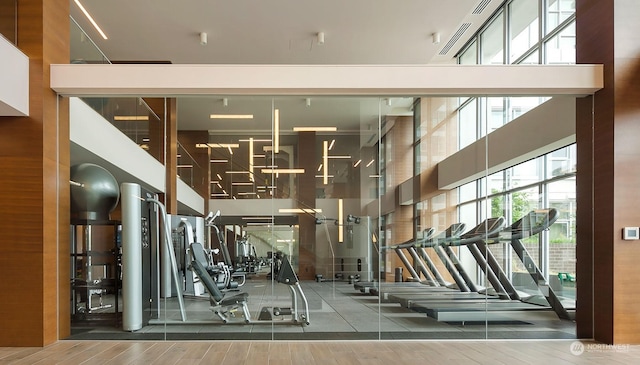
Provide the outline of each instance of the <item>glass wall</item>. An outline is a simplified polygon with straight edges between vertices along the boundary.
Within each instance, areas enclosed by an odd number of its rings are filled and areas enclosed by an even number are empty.
[[[156,189],[143,182],[140,191],[125,194],[105,233],[96,234],[76,229],[71,245],[79,248],[73,258],[82,269],[94,250],[111,257],[106,266],[91,271],[91,281],[74,287],[73,338],[146,339],[241,339],[290,340],[575,338],[575,325],[570,318],[575,305],[575,144],[510,155],[505,138],[536,138],[522,135],[522,121],[551,98],[547,95],[520,97],[443,97],[420,95],[402,97],[212,95],[161,100],[159,109],[147,98],[85,100],[105,122],[111,123],[136,142],[135,149],[176,147],[177,173],[187,189],[177,192],[178,207],[170,207],[165,184]],[[539,63],[556,57],[559,62],[569,62],[573,15],[565,2],[509,1],[469,43],[458,58],[461,64]],[[167,106],[176,103],[177,141],[167,141]],[[130,267],[129,235],[133,223],[143,256]],[[129,101],[132,116],[157,116],[140,127],[139,121],[115,121]],[[101,157],[121,183],[136,182],[135,174],[121,174],[125,167],[108,163],[109,156]],[[183,208],[192,194],[199,195],[207,208],[197,213]],[[129,288],[132,271],[140,273],[143,296]],[[165,221],[155,199],[173,209]],[[73,279],[87,279],[86,269],[70,273]],[[162,158],[144,169],[167,168]],[[129,203],[137,207],[132,220]],[[547,28],[555,15],[557,27]]]

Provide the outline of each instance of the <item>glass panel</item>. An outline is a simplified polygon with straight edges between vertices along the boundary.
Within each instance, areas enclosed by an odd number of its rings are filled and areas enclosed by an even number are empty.
[[[575,13],[575,0],[549,0],[546,11],[547,15],[546,28],[546,34],[547,34],[556,28],[565,20]]]
[[[539,33],[538,2],[529,0],[516,0],[511,2],[509,6],[510,14],[509,24],[510,44],[510,63],[513,62],[537,43],[539,39]]]
[[[477,42],[474,41],[464,52],[460,55],[458,60],[459,64],[477,64]]]
[[[572,22],[558,34],[545,43],[545,50],[546,64],[575,64],[576,60],[575,56],[576,52],[575,22]]]
[[[468,183],[461,186],[458,189],[459,202],[466,202],[471,200],[475,200],[477,196],[477,186],[475,181]]]
[[[95,44],[93,41],[75,21],[73,18],[70,18],[70,63],[76,63],[81,64],[88,63],[92,64],[97,63],[99,64],[110,63],[106,56],[102,52]]]
[[[477,137],[477,108],[476,110],[477,99],[474,99],[461,108],[459,115],[459,140],[458,149],[462,149],[467,146],[476,141]]]
[[[536,107],[546,101],[550,99],[549,97],[512,97],[508,99],[509,101],[509,111],[506,115],[506,123],[510,122],[518,117],[523,114]]]
[[[481,104],[485,105],[483,116],[483,121],[482,125],[487,125],[489,129],[488,132],[481,134],[484,135],[490,133],[495,130],[506,124],[505,102],[505,98],[499,97],[488,97],[482,99],[483,103]]]
[[[549,178],[564,175],[576,171],[576,166],[577,162],[576,157],[576,146],[574,143],[573,145],[559,149],[547,155],[547,177]]]
[[[511,168],[506,170],[507,180],[507,189],[511,189],[526,186],[541,181],[543,175],[542,168],[543,158],[536,158],[517,165]]]
[[[481,33],[480,38],[481,57],[480,64],[504,64],[504,34],[503,13],[500,13],[485,30]]]
[[[521,64],[538,64],[540,63],[539,58],[539,52],[540,51],[536,50],[524,59],[518,63]]]
[[[557,220],[550,228],[548,232],[549,248],[548,278],[551,286],[562,298],[566,298],[570,301],[575,301],[576,275],[576,256],[575,252],[576,246],[576,212],[575,177],[565,179],[548,184],[549,202],[549,207],[557,209],[559,215]]]

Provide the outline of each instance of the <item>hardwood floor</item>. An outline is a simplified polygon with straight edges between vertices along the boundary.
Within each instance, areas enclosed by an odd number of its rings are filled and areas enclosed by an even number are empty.
[[[611,346],[596,343],[558,340],[552,341],[374,341],[318,342],[297,341],[283,342],[261,341],[144,342],[124,341],[63,341],[41,348],[0,348],[0,364],[208,364],[230,365],[235,364],[365,364],[369,365],[384,364],[512,364],[516,363],[533,364],[623,364],[640,363],[640,346],[617,345]]]

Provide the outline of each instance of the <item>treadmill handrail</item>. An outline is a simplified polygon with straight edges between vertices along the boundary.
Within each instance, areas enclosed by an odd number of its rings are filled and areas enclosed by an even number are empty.
[[[503,230],[496,236],[491,238],[486,242],[487,244],[496,243],[500,241],[510,241],[514,239],[520,239],[533,236],[547,229],[558,219],[559,215],[557,209],[553,208],[548,208],[546,209],[539,209],[533,210],[515,222],[509,227]]]

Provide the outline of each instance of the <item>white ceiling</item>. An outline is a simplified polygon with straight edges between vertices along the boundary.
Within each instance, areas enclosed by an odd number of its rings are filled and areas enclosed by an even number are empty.
[[[278,0],[152,0],[79,0],[109,37],[105,41],[87,20],[75,3],[71,1],[71,15],[111,61],[132,62],[169,62],[177,64],[409,64],[452,63],[457,52],[502,2],[502,0]],[[338,105],[332,105],[338,98],[313,99],[310,108],[305,108],[304,96],[288,100],[300,114],[295,115],[298,124],[317,125],[319,120],[346,120],[361,123],[364,116],[378,115],[378,104],[353,98]],[[178,99],[179,128],[194,130],[212,129],[208,116],[221,106],[223,94],[208,98]],[[244,110],[263,108],[265,98],[229,98],[229,113],[248,113]],[[410,101],[399,99],[391,107],[383,106],[383,113],[401,114],[408,111]],[[450,42],[452,37],[465,22],[471,24],[456,42]],[[229,129],[261,128],[248,124],[244,126],[228,121]],[[207,45],[200,45],[200,32],[208,33]],[[325,44],[319,45],[315,35],[324,32]],[[440,33],[440,43],[433,44],[433,33]],[[256,120],[267,119],[271,109],[267,108],[264,116],[257,116]],[[80,54],[75,54],[72,46],[72,58],[85,58]],[[363,105],[371,105],[375,108],[365,110]],[[480,8],[484,10],[478,14],[472,13]],[[451,49],[445,53],[441,50],[446,47]]]

